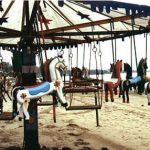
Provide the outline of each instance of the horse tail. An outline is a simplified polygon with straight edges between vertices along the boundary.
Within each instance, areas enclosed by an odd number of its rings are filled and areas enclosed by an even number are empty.
[[[106,92],[108,90],[108,86],[107,83],[104,83],[104,88]]]
[[[114,84],[114,88],[117,88],[119,85],[121,81],[121,78],[118,78],[117,82]]]
[[[150,82],[146,82],[148,83],[145,83],[145,89],[146,93],[150,93]]]

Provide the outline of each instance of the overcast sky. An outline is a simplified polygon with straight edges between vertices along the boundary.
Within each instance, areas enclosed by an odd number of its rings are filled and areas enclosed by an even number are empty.
[[[117,45],[116,52],[117,50],[117,59],[122,59],[124,63],[125,62],[131,63],[131,57],[130,38],[128,37],[126,37],[123,42],[121,38],[116,41]],[[90,61],[90,45],[86,45],[85,48],[85,59],[83,63],[83,55],[84,45],[82,44],[83,45],[79,45],[79,49],[78,62],[79,67],[82,67],[83,65],[88,68],[89,67],[89,63],[91,64],[91,68],[95,68],[95,54],[92,50],[92,59],[90,63],[89,59]],[[106,42],[101,42],[101,43],[102,61],[103,67],[104,69],[108,69],[110,67],[110,63],[112,63],[113,62],[112,53],[111,41],[104,41]],[[135,37],[136,43],[137,57],[138,62],[142,57],[145,58],[146,46],[146,41],[144,35],[144,34],[136,36]],[[2,54],[4,61],[11,62],[11,58],[12,56],[11,52],[9,52],[5,50],[3,51],[2,49]],[[72,60],[73,66],[76,66],[77,64],[77,48],[73,48],[72,51],[73,55],[73,59]],[[68,56],[70,52],[70,50],[66,49],[64,51],[64,57],[67,65],[69,66],[69,60]],[[48,50],[47,53],[48,58],[57,55],[57,50]],[[150,68],[150,44],[148,41],[148,62],[149,70]],[[133,65],[133,69],[135,69],[135,64],[136,64],[135,60],[135,56],[134,47],[133,48],[133,54],[132,52],[133,58],[132,57]],[[98,52],[97,53],[97,60],[99,64],[99,59]],[[96,44],[97,50],[98,51],[99,51],[99,45]],[[150,35],[148,35],[148,40],[149,42],[150,40]],[[38,61],[37,59],[37,64],[39,64]],[[43,54],[43,58],[45,59],[44,56]],[[92,47],[93,49],[93,44]]]

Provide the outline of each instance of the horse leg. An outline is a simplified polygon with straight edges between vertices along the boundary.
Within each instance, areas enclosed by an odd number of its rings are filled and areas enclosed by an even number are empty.
[[[104,84],[105,94],[105,101],[108,102],[108,84],[106,83]]]
[[[108,91],[110,91],[110,94],[111,102],[115,102],[114,101],[113,89],[112,88]]]
[[[114,88],[114,94],[117,95],[117,88],[118,87]]]
[[[0,114],[4,113],[3,112],[3,100],[1,96],[0,101]]]
[[[144,91],[144,84],[147,82],[143,79],[141,82],[141,93],[145,92]]]
[[[131,87],[126,87],[126,91],[127,103],[129,103],[129,88]]]
[[[122,93],[122,80],[119,85],[119,99],[121,97]]]
[[[134,88],[134,92],[136,92],[137,89],[136,88],[137,85],[136,84],[132,84],[133,88]]]
[[[123,89],[122,94],[123,103],[125,103],[125,89]]]
[[[142,95],[142,81],[141,81],[137,84],[138,86],[138,94]]]
[[[147,93],[148,103],[149,106],[150,104],[150,93]]]

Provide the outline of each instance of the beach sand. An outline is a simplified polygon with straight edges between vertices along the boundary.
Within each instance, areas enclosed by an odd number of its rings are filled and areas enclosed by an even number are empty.
[[[110,102],[110,101],[106,103],[103,98],[103,105],[101,110],[99,110],[99,116],[100,126],[96,128],[95,110],[90,110],[78,111],[80,110],[72,111],[67,111],[62,107],[59,106],[56,108],[57,112],[57,118],[56,123],[53,122],[52,106],[38,107],[39,121],[39,142],[41,146],[43,145],[47,147],[58,147],[60,150],[64,147],[68,147],[73,150],[107,150],[105,149],[114,150],[150,150],[150,106],[147,105],[147,99],[146,95],[138,95],[133,92],[130,95],[130,103],[122,103],[122,99],[115,95],[115,102]],[[11,121],[0,121],[0,150],[4,149],[10,146],[22,147],[23,143],[23,135],[24,137],[23,128],[23,121],[18,121],[18,117]],[[74,94],[73,104],[80,105],[86,105],[93,102],[94,103],[94,94]],[[52,99],[48,96],[43,97],[43,101]],[[6,107],[5,108],[8,112],[9,106],[7,103],[5,103]],[[67,99],[69,102],[69,94],[67,94]]]

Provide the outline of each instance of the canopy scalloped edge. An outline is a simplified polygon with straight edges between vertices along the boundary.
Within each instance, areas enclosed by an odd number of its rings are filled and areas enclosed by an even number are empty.
[[[132,15],[138,15],[146,17],[150,15],[150,7],[145,5],[132,4],[128,3],[121,2],[110,0],[111,1],[99,0],[91,1],[89,0],[85,1],[87,0],[80,1],[82,0],[73,0],[74,2],[78,2],[88,5],[90,5],[91,9],[91,10],[95,12],[97,10],[97,6],[99,11],[99,12],[103,12],[105,8],[107,13],[110,13],[111,8],[115,10],[119,9],[117,8],[121,8],[125,9],[126,13],[127,16]],[[63,7],[65,1],[63,0],[58,0],[58,5],[61,7]]]

